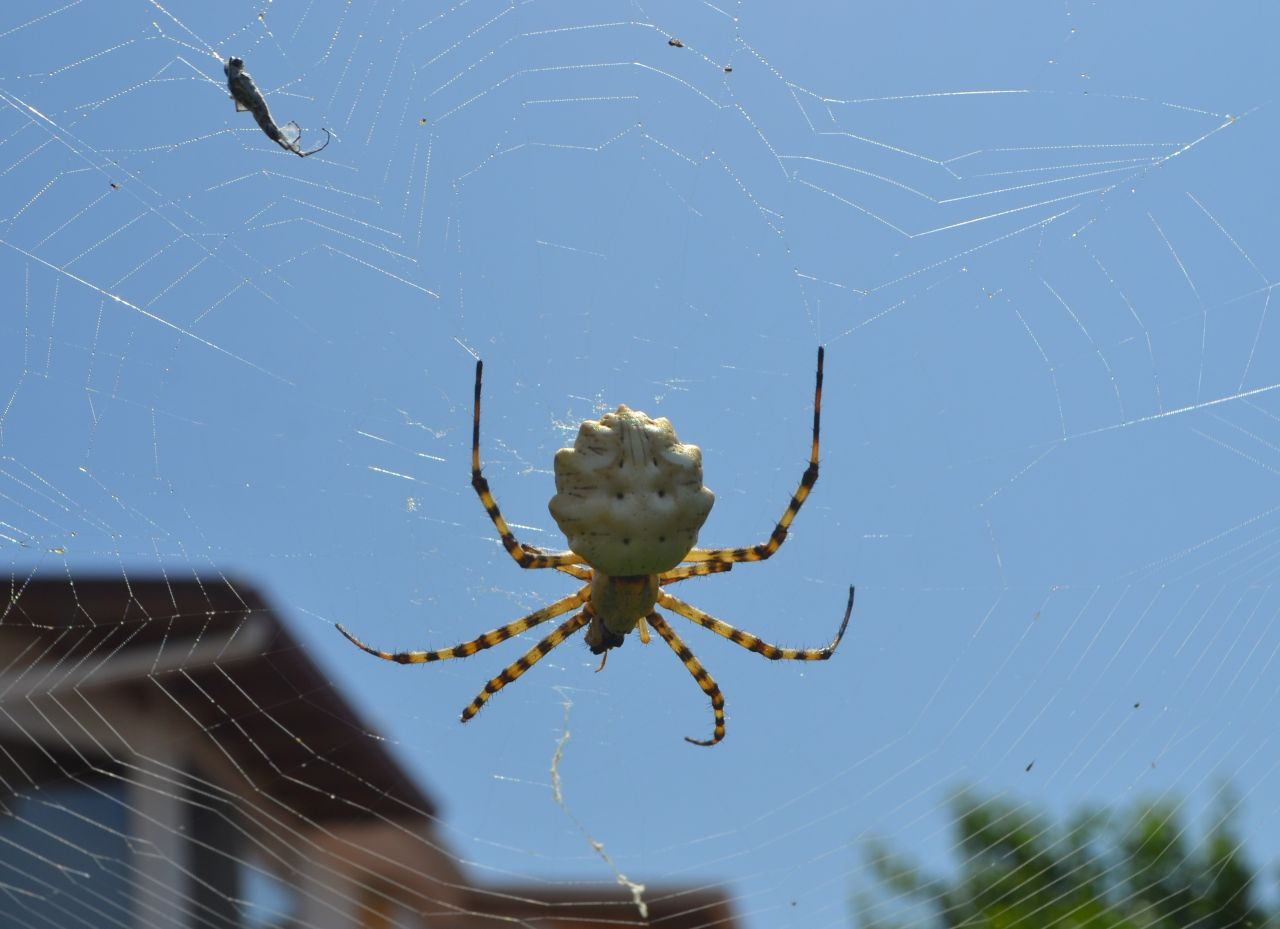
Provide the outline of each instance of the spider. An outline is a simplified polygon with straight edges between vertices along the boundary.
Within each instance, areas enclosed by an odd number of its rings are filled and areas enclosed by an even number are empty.
[[[603,659],[635,629],[643,645],[650,642],[650,627],[668,644],[712,703],[715,725],[711,740],[685,739],[706,747],[720,742],[725,736],[724,700],[717,684],[655,607],[660,606],[769,659],[812,661],[831,658],[846,631],[855,599],[850,585],[844,617],[832,642],[823,648],[781,648],[735,628],[671,595],[665,587],[689,578],[730,571],[735,563],[767,560],[783,545],[790,526],[818,478],[819,434],[824,351],[818,348],[811,453],[800,484],[766,542],[739,548],[696,548],[697,534],[711,510],[715,495],[703,485],[700,448],[679,443],[671,423],[622,406],[598,421],[583,421],[573,448],[560,449],[554,460],[557,493],[548,505],[571,550],[551,554],[517,540],[503,517],[481,469],[479,445],[483,362],[478,360],[475,374],[471,482],[508,552],[522,569],[555,569],[587,583],[580,590],[522,618],[453,647],[434,651],[385,652],[367,645],[338,624],[337,629],[357,647],[381,659],[408,665],[470,656],[564,614],[574,614],[487,684],[461,714],[462,723],[474,717],[490,698],[584,626],[586,644]]]

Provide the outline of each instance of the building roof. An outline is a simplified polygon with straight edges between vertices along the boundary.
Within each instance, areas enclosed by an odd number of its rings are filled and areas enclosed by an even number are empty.
[[[0,694],[6,699],[109,685],[156,690],[208,734],[258,791],[315,823],[383,816],[395,819],[435,816],[435,804],[410,777],[289,632],[285,624],[250,584],[216,575],[211,579],[74,579],[10,581],[9,597],[0,601],[0,653],[19,656],[24,648],[35,662],[18,672],[12,664],[0,674]]]
[[[675,929],[730,929],[736,925],[727,896],[717,887],[649,887],[641,894],[647,917],[630,893],[615,885],[511,884],[474,886],[432,831],[435,804],[384,746],[252,586],[217,574],[212,579],[106,578],[10,581],[8,598],[0,598],[0,772],[16,764],[26,782],[40,775],[77,779],[87,765],[101,775],[132,765],[130,778],[145,784],[146,744],[171,746],[179,767],[194,760],[190,752],[214,753],[224,774],[236,776],[247,817],[287,848],[303,833],[283,831],[271,808],[276,807],[308,823],[305,857],[314,870],[304,902],[317,902],[310,925],[348,925],[334,915],[348,905],[353,926],[397,906],[467,929],[519,925],[549,929],[647,925]],[[170,796],[185,777],[204,784],[198,764],[187,774],[166,767],[163,791]],[[342,906],[326,908],[325,893],[335,893]],[[202,788],[202,809],[218,794]]]
[[[738,924],[723,888],[717,886],[701,887],[647,886],[641,895],[646,915],[642,917],[636,900],[621,887],[610,885],[588,885],[572,889],[555,885],[511,885],[473,890],[470,901],[474,920],[468,929],[499,929],[514,924],[542,929],[596,929],[651,926],[663,929],[734,929]]]

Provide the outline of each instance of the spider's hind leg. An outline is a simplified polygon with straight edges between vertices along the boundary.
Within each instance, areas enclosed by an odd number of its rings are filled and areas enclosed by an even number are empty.
[[[659,576],[659,585],[663,586],[691,578],[726,572],[732,570],[734,563],[729,561],[702,561],[679,565]]]
[[[817,481],[819,473],[819,445],[824,355],[824,348],[820,346],[818,350],[814,392],[811,452],[808,465],[782,516],[778,521],[766,542],[739,548],[703,549],[694,548],[684,559],[691,562],[716,561],[739,562],[762,561],[771,557],[781,546],[787,537],[790,527]]]
[[[528,569],[545,568],[560,568],[584,563],[581,557],[572,552],[548,554],[517,540],[504,518],[486,480],[481,473],[480,452],[480,417],[483,362],[478,359],[476,365],[474,399],[472,456],[472,484],[482,504],[500,535],[503,546],[520,567]]]

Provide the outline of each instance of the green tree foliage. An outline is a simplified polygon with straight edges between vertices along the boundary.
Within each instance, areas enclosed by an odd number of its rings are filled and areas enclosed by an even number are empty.
[[[952,803],[956,868],[946,878],[927,874],[913,860],[877,840],[864,849],[877,886],[854,896],[860,929],[1155,929],[1280,929],[1280,914],[1260,903],[1254,874],[1244,861],[1241,840],[1233,824],[1231,800],[1224,801],[1201,832],[1188,825],[1175,802],[1159,801],[1124,810],[1087,810],[1060,822],[1027,804],[961,792]]]

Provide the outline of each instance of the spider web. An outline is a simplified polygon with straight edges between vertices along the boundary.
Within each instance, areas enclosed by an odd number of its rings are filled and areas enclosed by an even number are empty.
[[[861,849],[874,835],[943,868],[953,857],[948,800],[958,786],[1067,811],[1152,796],[1199,817],[1230,784],[1245,815],[1247,850],[1259,868],[1280,858],[1280,755],[1275,741],[1280,347],[1270,305],[1275,249],[1273,14],[1003,3],[970,9],[639,3],[176,3],[17,3],[0,14],[0,268],[6,311],[0,351],[0,529],[13,593],[0,620],[0,925],[463,925],[461,913],[536,924],[510,897],[615,904],[620,922],[718,887],[743,927],[856,925],[851,896],[874,880]],[[821,480],[775,559],[680,585],[679,596],[774,643],[814,647],[830,640],[852,582],[859,599],[840,653],[823,665],[769,663],[673,619],[727,697],[728,739],[712,750],[685,744],[710,732],[708,703],[664,646],[628,643],[601,674],[578,640],[558,648],[464,728],[460,708],[537,638],[418,670],[377,662],[341,640],[335,622],[382,648],[448,647],[572,591],[555,572],[521,572],[502,550],[468,483],[473,361],[487,362],[482,456],[497,499],[523,541],[562,545],[547,512],[551,458],[585,420],[622,403],[671,418],[683,441],[699,444],[717,503],[701,539],[708,546],[763,542],[805,467],[815,345],[827,345]],[[181,772],[182,751],[121,724],[116,701],[91,680],[147,647],[140,673],[171,715],[225,760],[208,781]],[[421,814],[392,871],[373,840],[322,847],[331,813],[275,786],[319,786],[350,816],[385,825]],[[281,125],[294,120],[317,155],[301,160],[276,147],[227,96],[221,61],[241,56]],[[233,854],[201,859],[137,796],[234,836]],[[369,751],[409,773],[417,798],[390,809],[345,753]],[[240,878],[231,898],[194,879],[158,894],[138,858],[203,875],[230,867]],[[337,700],[360,721],[347,738],[320,741],[282,706],[339,714]],[[245,689],[231,654],[278,674],[272,701]],[[33,610],[41,584],[68,594],[53,620]],[[335,890],[314,877],[326,868],[372,874]],[[285,637],[250,637],[266,610],[280,616]],[[156,583],[203,596],[156,607]],[[91,579],[118,585],[122,598],[89,598]]]

